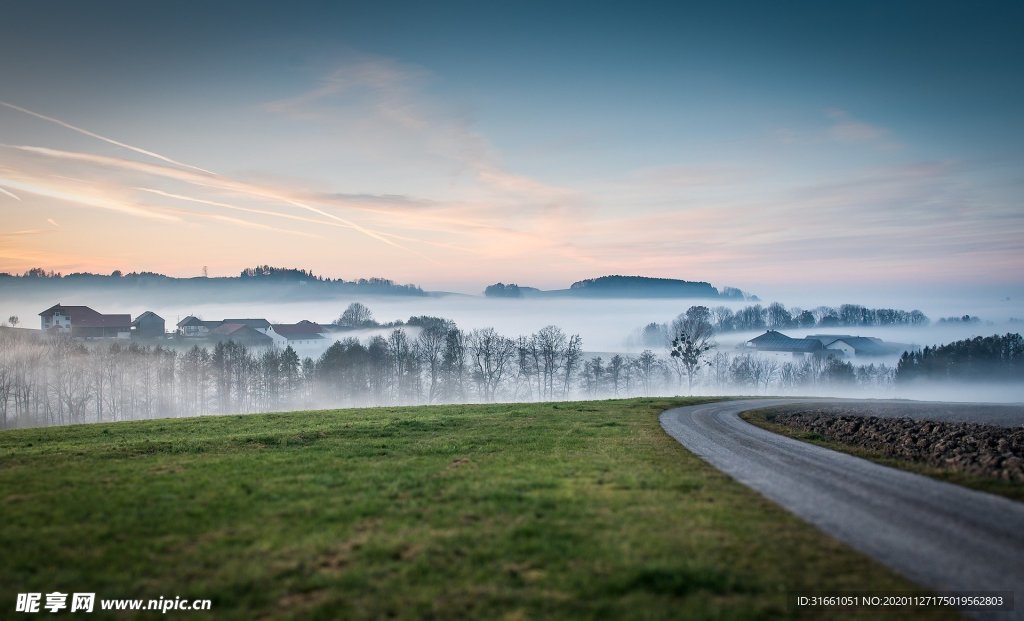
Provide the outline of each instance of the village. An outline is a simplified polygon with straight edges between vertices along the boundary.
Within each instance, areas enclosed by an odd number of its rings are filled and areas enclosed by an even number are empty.
[[[229,318],[207,321],[191,314],[177,322],[173,330],[167,331],[165,319],[152,311],[146,311],[133,318],[128,314],[103,314],[87,306],[58,304],[39,313],[41,334],[68,336],[77,340],[98,340],[123,339],[169,346],[210,346],[229,341],[253,349],[283,348],[290,347],[302,358],[308,357],[317,358],[333,343],[339,341],[350,328],[304,320],[294,323],[273,323],[264,318]],[[751,353],[782,360],[798,360],[808,356],[844,359],[891,359],[906,351],[918,350],[920,346],[885,341],[876,337],[841,334],[813,334],[796,339],[771,328],[761,335],[739,343],[735,348],[739,353]]]
[[[306,320],[291,324],[281,323],[274,324],[263,318],[231,318],[205,321],[191,315],[178,322],[174,331],[167,332],[165,319],[152,311],[146,311],[133,318],[128,314],[103,314],[88,306],[76,305],[63,305],[59,303],[39,313],[41,333],[45,335],[60,335],[82,340],[121,339],[173,345],[210,345],[229,341],[255,349],[292,347],[300,356],[318,356],[338,338],[329,338],[331,333],[340,329],[336,326],[328,327]]]

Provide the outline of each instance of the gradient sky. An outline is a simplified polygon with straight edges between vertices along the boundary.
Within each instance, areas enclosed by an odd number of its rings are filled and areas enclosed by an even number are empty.
[[[257,263],[302,267],[333,277],[383,276],[436,289],[475,291],[496,280],[550,288],[608,273],[688,278],[751,289],[1012,287],[1024,287],[1024,4],[1017,2],[793,2],[635,3],[53,2],[6,3],[0,28],[0,271],[19,272],[36,265],[60,271],[152,270],[175,275],[230,274]]]

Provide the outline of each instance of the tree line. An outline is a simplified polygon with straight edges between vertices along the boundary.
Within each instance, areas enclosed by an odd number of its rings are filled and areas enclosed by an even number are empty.
[[[707,319],[713,331],[718,333],[748,331],[850,327],[881,327],[902,326],[923,327],[929,325],[930,319],[919,310],[908,311],[888,308],[870,308],[855,304],[845,304],[838,307],[822,306],[808,310],[797,307],[787,308],[780,303],[776,302],[766,306],[754,304],[735,310],[727,306],[701,307],[707,311]],[[674,339],[670,324],[653,322],[640,329],[633,339],[646,346],[659,346]]]
[[[999,381],[1014,380],[1019,381],[1024,380],[1024,340],[1019,333],[1009,333],[1003,336],[997,335],[961,340],[949,344],[927,347],[920,351],[904,352],[897,364],[895,377],[898,382],[905,383],[920,379],[939,380],[945,379]]]

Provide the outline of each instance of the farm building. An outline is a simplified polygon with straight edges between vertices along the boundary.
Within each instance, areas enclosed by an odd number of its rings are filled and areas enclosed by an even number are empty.
[[[145,338],[149,339],[156,338],[163,338],[165,333],[165,320],[151,311],[147,311],[136,317],[131,323],[132,336],[136,338]]]
[[[325,328],[311,321],[304,320],[294,324],[274,324],[273,326],[277,334],[287,339],[287,346],[291,347],[301,356],[318,356],[336,340],[324,336]]]
[[[798,357],[807,354],[828,355],[842,357],[875,357],[896,355],[915,346],[898,343],[887,343],[878,338],[846,335],[811,335],[799,339],[793,338],[773,330],[769,331],[742,344],[741,348],[762,352],[777,354],[790,354]]]
[[[221,325],[234,324],[243,325],[260,333],[271,339],[273,345],[283,348],[287,346],[287,339],[277,333],[273,325],[265,319],[261,318],[247,318],[245,319],[224,319]]]
[[[204,338],[209,336],[210,331],[223,323],[222,321],[204,321],[194,316],[190,315],[177,323],[177,332],[182,336],[188,338]]]
[[[769,352],[799,356],[824,353],[825,347],[818,340],[795,339],[774,330],[770,330],[761,335],[744,343],[742,347],[753,349],[760,352]]]
[[[86,306],[65,306],[58,303],[52,307],[39,313],[41,320],[41,330],[45,333],[66,335],[71,337],[88,339],[95,338],[130,338],[131,332],[131,318],[129,314],[102,314]]]
[[[208,337],[212,340],[220,342],[232,341],[238,344],[244,345],[248,347],[270,347],[274,345],[273,339],[264,333],[246,325],[238,323],[224,323],[209,331]]]
[[[841,351],[847,356],[867,357],[888,356],[912,349],[917,349],[914,346],[900,343],[887,343],[878,338],[846,335],[808,335],[806,339],[819,340],[829,351]]]
[[[325,339],[322,333],[325,329],[318,324],[305,320],[292,324],[272,324],[276,333],[287,339],[288,344],[293,346],[300,345],[320,345]]]

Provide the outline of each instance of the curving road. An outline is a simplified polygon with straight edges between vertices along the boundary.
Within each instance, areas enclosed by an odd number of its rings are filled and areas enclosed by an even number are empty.
[[[784,398],[720,402],[672,409],[661,414],[661,426],[681,444],[717,468],[834,537],[867,554],[915,582],[936,591],[1016,591],[1015,613],[971,613],[978,618],[1024,618],[1024,504],[885,466],[769,432],[739,419],[740,412],[777,405],[805,404],[809,401]]]

